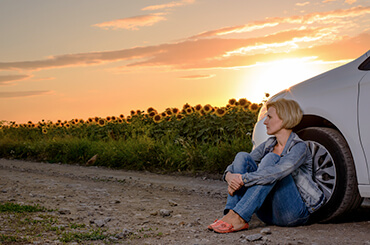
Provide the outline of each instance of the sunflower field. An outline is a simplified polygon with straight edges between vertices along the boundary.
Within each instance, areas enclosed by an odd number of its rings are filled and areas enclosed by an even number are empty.
[[[59,120],[55,122],[43,120],[37,123],[29,122],[25,124],[4,121],[0,122],[0,157],[5,158],[47,162],[103,166],[112,168],[163,173],[175,172],[196,173],[207,173],[218,174],[223,172],[227,165],[231,163],[236,153],[240,151],[250,151],[252,147],[251,138],[252,131],[261,105],[249,102],[246,98],[238,99],[230,99],[228,104],[223,107],[214,107],[209,104],[192,106],[186,103],[181,109],[175,108],[167,108],[164,112],[159,112],[150,106],[146,111],[138,110],[132,110],[130,115],[108,116],[104,118],[98,117],[93,117],[86,119]]]

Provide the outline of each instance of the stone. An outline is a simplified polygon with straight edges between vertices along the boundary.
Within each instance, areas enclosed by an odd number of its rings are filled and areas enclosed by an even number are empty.
[[[103,227],[105,225],[105,221],[103,220],[95,220],[94,222],[97,227]]]
[[[161,209],[159,212],[162,217],[170,216],[173,211],[165,209]]]
[[[268,235],[272,233],[270,228],[265,228],[261,230],[260,233],[266,235]]]
[[[260,234],[251,234],[253,235],[249,235],[245,237],[246,240],[250,242],[257,241],[261,239],[262,239],[263,236]]]
[[[63,208],[59,210],[59,213],[63,215],[71,214],[71,211],[68,209]]]
[[[172,200],[169,200],[169,205],[172,206],[178,206],[178,204]]]

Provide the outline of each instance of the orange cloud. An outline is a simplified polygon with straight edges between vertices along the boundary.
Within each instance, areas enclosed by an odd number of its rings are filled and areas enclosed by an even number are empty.
[[[53,91],[18,91],[14,92],[0,92],[0,99],[3,98],[10,98],[27,97],[34,96],[45,95],[50,93]]]
[[[150,10],[154,10],[170,8],[177,7],[185,5],[194,3],[196,1],[194,0],[184,0],[180,1],[173,1],[169,3],[158,5],[153,5],[146,7],[142,9],[143,11]]]
[[[205,75],[195,75],[183,76],[179,78],[186,79],[206,79],[211,78],[215,76],[214,74],[209,74]]]
[[[156,14],[142,15],[133,17],[114,20],[93,25],[93,26],[101,28],[106,30],[113,29],[113,30],[120,29],[136,30],[140,29],[137,27],[150,26],[151,26],[158,22],[165,20],[167,19],[164,17],[165,13],[154,13]]]
[[[309,4],[311,3],[307,1],[308,2],[298,3],[294,4],[297,6],[303,7],[302,6],[310,5]]]
[[[265,20],[253,22],[245,25],[223,28],[218,29],[201,33],[197,35],[191,37],[188,39],[193,39],[224,35],[234,33],[250,32],[251,31],[268,27],[276,26],[283,23],[298,24],[308,24],[317,23],[334,24],[340,19],[358,16],[368,14],[370,13],[370,7],[364,7],[360,6],[347,9],[341,9],[332,11],[324,12],[311,13],[303,16],[281,17],[269,18]]]
[[[231,68],[253,65],[262,60],[265,61],[290,57],[314,56],[323,60],[352,59],[365,52],[369,49],[370,37],[370,32],[366,32],[354,38],[349,37],[331,36],[331,33],[324,28],[302,28],[300,29],[293,29],[272,34],[267,36],[245,39],[226,39],[216,38],[189,40],[176,43],[144,47],[138,47],[120,50],[63,55],[51,57],[43,60],[12,62],[0,62],[0,70],[36,70],[67,67],[72,66],[83,66],[96,65],[110,62],[123,61],[132,62],[119,68],[126,69],[134,67],[168,67],[172,69],[198,69]]]
[[[27,75],[0,75],[0,85],[2,85],[10,83],[16,81],[24,80],[29,78],[33,76]]]

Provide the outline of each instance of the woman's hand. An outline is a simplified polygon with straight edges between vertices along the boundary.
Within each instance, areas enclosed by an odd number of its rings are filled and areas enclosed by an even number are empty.
[[[228,172],[225,177],[226,182],[227,180],[228,186],[228,192],[231,196],[233,195],[235,191],[239,190],[244,184],[243,180],[242,179],[242,175],[240,174],[235,174]]]

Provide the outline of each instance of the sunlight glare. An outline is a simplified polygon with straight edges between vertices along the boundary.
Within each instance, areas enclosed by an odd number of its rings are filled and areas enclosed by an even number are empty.
[[[260,63],[250,69],[250,73],[246,75],[247,79],[244,80],[240,87],[238,94],[241,97],[247,97],[250,101],[258,103],[262,101],[266,93],[273,95],[296,84],[319,74],[322,70],[316,63],[311,61],[316,57],[310,57],[306,58],[286,59],[265,63]]]

